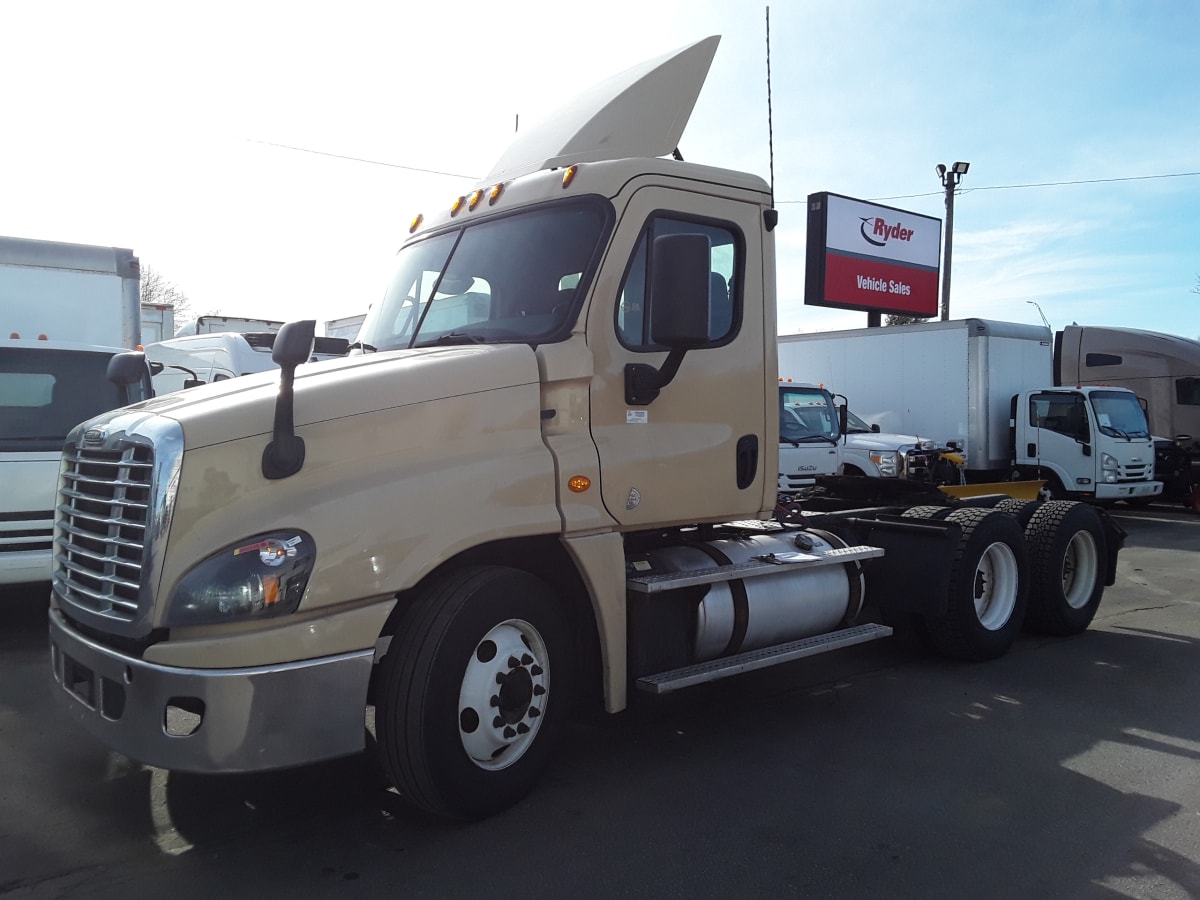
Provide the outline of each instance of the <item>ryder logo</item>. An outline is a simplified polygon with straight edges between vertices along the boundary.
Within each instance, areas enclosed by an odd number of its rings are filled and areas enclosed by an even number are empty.
[[[869,243],[875,246],[884,247],[890,239],[910,241],[914,234],[914,230],[905,228],[899,223],[890,226],[882,217],[861,217],[860,231],[863,238]]]

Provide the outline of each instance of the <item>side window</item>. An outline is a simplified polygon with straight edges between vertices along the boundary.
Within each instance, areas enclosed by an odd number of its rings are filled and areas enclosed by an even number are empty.
[[[1177,402],[1181,405],[1200,406],[1200,377],[1181,377],[1176,380],[1176,390]]]
[[[633,254],[617,303],[616,324],[622,344],[634,350],[662,350],[651,341],[647,311],[648,258],[647,249],[651,240],[658,236],[676,234],[704,234],[710,240],[709,305],[709,346],[720,345],[733,337],[740,322],[741,293],[739,279],[743,263],[742,245],[739,234],[732,225],[655,217],[647,222]]]
[[[1085,442],[1089,440],[1089,430],[1083,396],[1078,395],[1045,394],[1032,396],[1030,400],[1030,421],[1033,426],[1046,429]]]

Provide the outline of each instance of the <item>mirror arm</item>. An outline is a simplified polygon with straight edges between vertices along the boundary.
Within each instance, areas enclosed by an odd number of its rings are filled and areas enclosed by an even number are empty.
[[[294,381],[297,366],[311,357],[315,340],[315,320],[302,320],[285,324],[277,334],[272,349],[272,359],[280,368],[280,385],[274,412],[273,440],[264,449],[261,466],[265,478],[274,480],[288,477],[300,471],[305,460],[305,445],[303,439],[294,433]]]
[[[625,364],[625,400],[628,405],[637,406],[647,406],[656,399],[661,389],[669,385],[676,375],[683,358],[687,351],[684,346],[671,349],[661,369],[648,364],[635,363]]]
[[[302,469],[305,456],[305,447],[303,439],[294,433],[294,384],[295,366],[281,367],[280,389],[275,408],[273,438],[264,450],[262,460],[262,471],[265,478],[274,480],[289,477]]]

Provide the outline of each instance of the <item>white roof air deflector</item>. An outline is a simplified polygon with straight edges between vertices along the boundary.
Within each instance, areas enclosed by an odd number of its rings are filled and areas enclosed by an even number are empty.
[[[506,150],[483,183],[493,183],[540,170],[593,161],[634,157],[656,157],[668,155],[677,147],[711,65],[720,37],[711,36],[674,52],[637,65],[585,91],[534,129],[518,136]]]

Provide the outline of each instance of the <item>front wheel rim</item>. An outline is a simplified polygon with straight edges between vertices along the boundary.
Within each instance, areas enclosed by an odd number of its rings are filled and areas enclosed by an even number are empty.
[[[1090,600],[1098,574],[1098,551],[1094,537],[1088,531],[1079,531],[1072,536],[1063,559],[1062,576],[1063,595],[1068,605],[1074,609],[1080,609],[1086,606]]]
[[[495,771],[511,766],[524,755],[533,744],[542,724],[549,694],[548,652],[540,633],[528,621],[510,619],[496,625],[481,638],[467,662],[458,699],[458,726],[463,748],[473,763],[484,770]]]
[[[1015,553],[1008,544],[997,542],[990,545],[983,553],[976,568],[973,589],[974,604],[977,617],[982,627],[990,631],[999,631],[1010,621],[1016,606],[1019,589],[1019,569]]]

